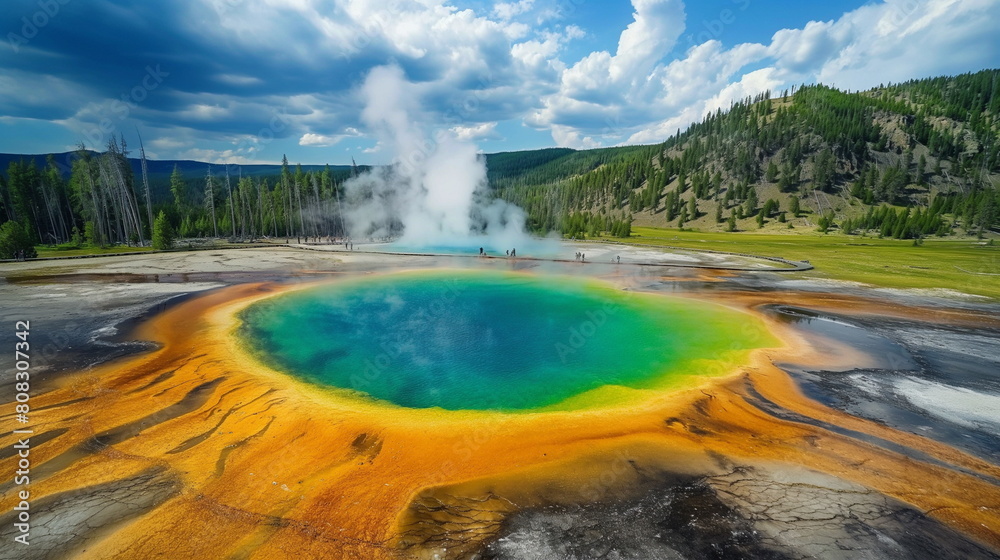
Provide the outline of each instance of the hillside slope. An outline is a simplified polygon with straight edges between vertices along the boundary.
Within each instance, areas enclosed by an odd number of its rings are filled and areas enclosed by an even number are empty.
[[[558,230],[577,237],[611,231],[613,223],[624,221],[643,226],[682,227],[724,231],[755,229],[838,228],[850,233],[870,232],[904,238],[935,234],[986,233],[998,226],[997,186],[1000,182],[1000,70],[993,70],[953,77],[914,81],[851,94],[820,85],[809,86],[773,99],[769,93],[734,104],[728,111],[708,114],[702,122],[656,146],[632,147],[576,152],[513,172],[491,174],[496,195],[526,208],[535,231]]]

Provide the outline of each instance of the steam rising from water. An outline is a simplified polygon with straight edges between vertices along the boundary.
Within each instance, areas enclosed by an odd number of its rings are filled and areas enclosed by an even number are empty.
[[[399,236],[401,245],[409,247],[459,247],[479,245],[501,250],[523,246],[528,239],[524,231],[525,213],[518,207],[498,199],[491,200],[488,191],[485,158],[478,153],[475,144],[459,141],[449,130],[439,130],[432,136],[419,124],[422,120],[418,88],[407,80],[398,66],[382,66],[371,70],[360,92],[367,102],[361,119],[377,136],[383,149],[389,150],[393,157],[391,165],[375,168],[346,183],[347,205],[345,215],[348,231],[355,237]]]

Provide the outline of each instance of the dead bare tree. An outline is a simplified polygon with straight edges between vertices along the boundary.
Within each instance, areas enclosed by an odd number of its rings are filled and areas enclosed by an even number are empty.
[[[137,128],[136,132],[139,139],[140,145],[141,163],[142,179],[144,187],[148,223],[151,231],[152,231],[153,219],[153,214],[150,190],[148,178],[147,161],[142,141]]]

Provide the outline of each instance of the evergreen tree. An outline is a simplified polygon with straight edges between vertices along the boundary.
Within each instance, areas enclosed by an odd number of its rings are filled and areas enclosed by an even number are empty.
[[[832,211],[829,211],[818,219],[818,231],[823,233],[827,233],[829,229],[834,223],[834,215]]]
[[[826,147],[815,156],[813,175],[815,188],[825,192],[831,192],[834,180],[836,160],[833,152]]]
[[[897,165],[886,170],[875,191],[875,195],[878,200],[888,202],[894,202],[899,196],[906,184],[906,175],[901,166]]]
[[[9,220],[0,225],[0,259],[13,259],[19,256],[22,251],[25,258],[35,258],[37,254],[30,235],[19,222],[13,220]]]
[[[983,193],[977,218],[977,224],[979,228],[978,235],[981,239],[986,229],[990,228],[997,222],[1000,212],[1000,208],[998,208],[997,193],[993,192]]]
[[[677,182],[678,180],[677,193],[682,194],[687,190],[688,186],[687,177],[686,173],[682,171],[678,176]]]
[[[775,182],[778,177],[779,173],[778,167],[773,158],[769,163],[765,175],[765,180],[770,183]]]
[[[746,200],[744,206],[744,215],[749,217],[750,216],[757,212],[758,203],[759,203],[757,194],[755,189],[751,187],[748,191]]]
[[[172,247],[174,240],[174,231],[165,213],[161,210],[154,221],[152,235],[152,245],[155,250],[166,250]]]

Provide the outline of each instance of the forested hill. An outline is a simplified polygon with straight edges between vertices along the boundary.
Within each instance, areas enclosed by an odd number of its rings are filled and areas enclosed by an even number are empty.
[[[491,194],[525,207],[534,233],[557,231],[576,238],[603,235],[629,237],[633,225],[724,230],[841,231],[845,233],[919,239],[929,235],[996,235],[1000,219],[1000,69],[953,77],[920,80],[852,93],[817,85],[741,101],[657,145],[578,151],[560,148],[486,155]],[[84,152],[50,156],[13,156],[0,178],[0,250],[6,238],[17,237],[19,245],[147,243],[153,232],[154,217],[183,237],[211,236],[239,238],[343,235],[344,181],[359,170],[337,166],[221,166],[185,161],[145,161],[146,171],[122,140],[115,140],[104,153]]]
[[[1000,70],[992,70],[954,77],[919,80],[850,94],[818,84],[773,96],[769,93],[736,103],[727,111],[718,111],[659,145],[583,151],[551,150],[491,157],[490,178],[497,195],[527,209],[533,231],[561,230],[566,235],[628,234],[627,224],[723,230],[807,228],[914,238],[936,234],[981,234],[997,229],[1000,212]]]

